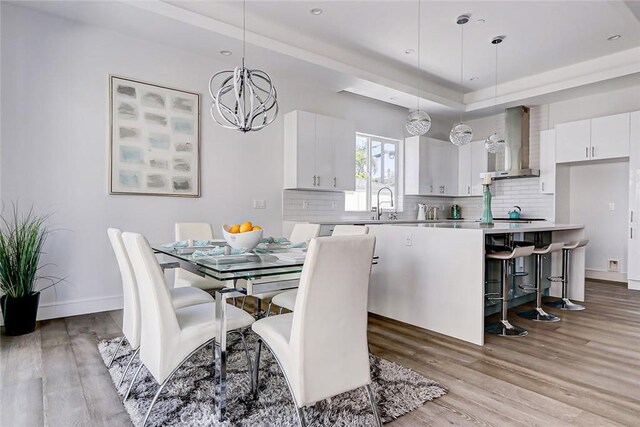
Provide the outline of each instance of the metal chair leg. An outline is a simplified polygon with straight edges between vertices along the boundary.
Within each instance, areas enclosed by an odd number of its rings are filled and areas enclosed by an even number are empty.
[[[547,313],[542,308],[542,292],[543,286],[542,282],[543,278],[542,273],[542,266],[543,256],[540,254],[536,254],[535,259],[535,264],[536,274],[535,278],[536,290],[536,307],[533,309],[517,312],[518,316],[534,321],[545,322],[555,322],[560,321],[560,317]]]
[[[137,347],[139,348],[135,350],[130,357],[130,358],[123,373],[119,383],[118,384],[117,388],[120,388],[132,363],[135,357],[139,352],[141,347]]]
[[[371,388],[370,384],[369,384],[365,386],[367,391],[374,418],[377,427],[382,427],[382,422],[378,411],[377,406],[373,392]]]
[[[253,369],[250,355],[249,351],[244,335],[244,333],[240,331],[234,331],[232,332],[238,334],[244,350],[248,368],[248,373],[250,381],[250,386],[252,391],[254,389],[253,382]]]
[[[131,382],[123,399],[124,403],[128,398],[131,392],[136,379],[138,376],[141,370],[144,365],[143,363],[140,363],[140,365],[136,371],[133,378],[132,378]]]
[[[529,333],[525,329],[511,324],[508,319],[508,292],[510,287],[509,260],[502,260],[502,295],[501,318],[499,322],[489,324],[485,326],[485,332],[495,334],[505,337],[520,337],[525,336]]]
[[[563,248],[562,255],[562,274],[561,278],[562,286],[562,298],[552,301],[546,302],[545,305],[555,308],[560,308],[561,310],[572,311],[578,311],[585,310],[585,307],[582,305],[573,303],[568,297],[568,284],[569,258],[569,250]]]
[[[282,314],[283,313],[283,309],[282,306],[279,310],[279,314]]]
[[[254,400],[258,398],[258,388],[259,366],[260,356],[261,352],[262,340],[258,339],[256,346],[256,350],[255,359],[253,367],[252,389],[252,393]]]
[[[108,368],[112,368],[111,367],[115,359],[118,352],[122,345],[125,338],[126,337],[122,336],[119,341],[117,347],[112,356],[108,364],[107,365]]]
[[[272,305],[272,301],[269,301],[267,308],[265,317],[269,317],[269,316],[271,312]]]
[[[306,422],[303,409],[299,406],[296,399],[292,389],[291,384],[284,370],[280,361],[275,354],[265,342],[264,344],[267,350],[272,354],[278,365],[284,377],[291,395],[296,411],[297,416],[300,427],[306,427]],[[259,339],[258,342],[262,344],[262,340]],[[258,345],[258,352],[260,348],[260,344]],[[256,387],[256,397],[257,395],[257,386]],[[257,368],[256,370],[256,378],[257,376]],[[258,365],[256,360],[256,367]],[[255,384],[257,385],[257,380]]]
[[[161,392],[165,386],[168,382],[170,377],[169,377],[161,384],[159,388],[155,394],[153,399],[146,413],[142,426],[143,427],[145,426],[148,419],[150,415],[152,409],[155,403]]]
[[[247,297],[245,295],[242,300],[242,303],[240,308],[242,309],[240,310],[244,310],[246,302]]]

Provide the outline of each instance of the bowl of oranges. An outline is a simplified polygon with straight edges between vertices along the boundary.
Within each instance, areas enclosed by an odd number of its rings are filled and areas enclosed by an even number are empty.
[[[232,248],[250,250],[255,248],[260,242],[263,235],[263,231],[261,227],[257,225],[254,225],[248,221],[241,224],[223,225],[223,234],[226,241]]]

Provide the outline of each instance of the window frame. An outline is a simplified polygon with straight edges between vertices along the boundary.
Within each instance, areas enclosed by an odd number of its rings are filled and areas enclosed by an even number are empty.
[[[367,139],[367,163],[366,202],[367,208],[364,210],[349,210],[345,208],[345,212],[352,213],[372,213],[371,175],[370,168],[372,157],[372,152],[371,147],[373,139],[381,142],[395,145],[396,150],[395,165],[396,177],[395,190],[393,196],[394,209],[398,212],[402,212],[401,195],[403,193],[402,189],[403,179],[403,165],[400,160],[403,155],[403,140],[355,131],[354,150],[356,149],[356,142],[358,137],[363,137]],[[355,193],[354,192],[345,192],[345,198],[347,193]],[[355,173],[354,178],[355,181]]]

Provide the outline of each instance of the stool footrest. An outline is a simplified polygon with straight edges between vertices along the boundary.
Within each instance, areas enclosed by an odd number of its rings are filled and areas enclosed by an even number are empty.
[[[523,271],[521,272],[510,272],[509,275],[511,276],[518,277],[522,277],[527,276],[530,274],[527,272]]]
[[[549,276],[551,277],[547,277],[547,281],[548,280],[552,282],[563,282],[565,281],[563,277],[561,276]]]

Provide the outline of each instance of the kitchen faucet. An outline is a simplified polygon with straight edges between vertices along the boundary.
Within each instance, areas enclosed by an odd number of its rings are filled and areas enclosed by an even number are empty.
[[[385,186],[385,187],[380,188],[377,193],[377,210],[376,212],[377,216],[377,220],[380,220],[381,218],[382,213],[380,209],[381,202],[380,199],[380,194],[382,190],[388,190],[391,196],[390,205],[393,209],[394,206],[393,201],[393,193],[390,187]],[[386,201],[385,201],[381,203],[390,203]]]

